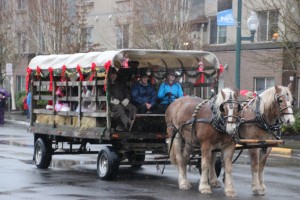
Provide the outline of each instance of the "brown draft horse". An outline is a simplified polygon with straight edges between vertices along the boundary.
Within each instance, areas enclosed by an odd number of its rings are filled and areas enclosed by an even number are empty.
[[[237,101],[238,96],[238,92],[227,88],[221,90],[214,99],[210,101],[197,98],[193,98],[188,96],[180,98],[173,102],[168,108],[165,116],[167,127],[167,132],[170,137],[168,142],[171,162],[178,166],[179,173],[179,177],[178,181],[180,189],[188,189],[192,187],[186,176],[186,168],[194,146],[201,146],[201,167],[202,173],[199,185],[199,191],[202,193],[212,193],[211,187],[222,187],[216,176],[214,164],[215,162],[213,150],[216,149],[220,149],[221,151],[225,168],[225,176],[226,180],[225,187],[225,194],[228,196],[236,196],[232,179],[232,159],[235,148],[235,143],[231,135],[233,135],[239,122],[238,118],[240,106]],[[184,140],[184,147],[182,146]]]
[[[295,121],[292,108],[293,98],[291,92],[291,84],[289,84],[288,87],[278,86],[273,87],[266,90],[251,101],[241,110],[240,116],[243,121],[239,127],[239,137],[243,139],[254,139],[263,141],[271,139],[272,140],[276,139],[276,135],[275,132],[280,129],[281,123],[292,125]],[[264,168],[268,157],[270,153],[272,148],[268,147],[270,148],[264,149],[255,148],[253,149],[249,149],[250,158],[251,162],[252,178],[252,190],[255,195],[264,195],[265,193],[266,187],[264,183]]]

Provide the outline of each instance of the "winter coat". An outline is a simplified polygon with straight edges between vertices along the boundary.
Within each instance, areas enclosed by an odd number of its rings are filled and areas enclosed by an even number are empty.
[[[129,101],[130,99],[130,93],[126,85],[119,82],[115,82],[114,84],[110,84],[109,88],[111,99],[119,99],[117,100],[121,101],[127,98]]]
[[[148,83],[147,85],[143,85],[139,80],[137,83],[136,82],[132,88],[131,94],[133,103],[137,106],[147,103],[151,104],[151,105],[155,104],[156,100],[156,94],[155,89],[152,84]]]
[[[4,109],[5,108],[6,98],[5,97],[1,98],[0,96],[0,108]]]
[[[183,96],[183,91],[181,85],[177,82],[176,82],[171,85],[170,86],[168,82],[163,82],[160,86],[160,87],[158,91],[158,99],[159,99],[161,104],[171,104],[175,99],[180,97]]]

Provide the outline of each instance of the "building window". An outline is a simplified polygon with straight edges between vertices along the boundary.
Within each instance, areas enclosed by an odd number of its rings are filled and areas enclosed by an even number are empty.
[[[25,76],[16,76],[17,86],[17,92],[20,92],[25,91]]]
[[[232,9],[232,0],[218,0],[218,12],[230,9]]]
[[[7,9],[7,5],[8,1],[7,3],[8,0],[0,0],[0,11],[4,11]]]
[[[271,41],[274,33],[278,33],[278,21],[279,11],[277,10],[273,10],[271,11],[264,11],[258,12],[259,24],[257,38],[258,36],[258,41]]]
[[[26,9],[26,0],[17,0],[17,9],[22,10]]]
[[[275,79],[272,77],[263,77],[261,78],[255,78],[255,91],[259,91],[267,89],[274,86],[275,84]]]
[[[129,48],[129,25],[120,25],[122,26],[117,26],[117,49]]]
[[[18,51],[19,53],[23,53],[28,52],[28,47],[25,35],[26,34],[22,32],[18,32],[20,33],[17,33],[18,45]]]
[[[93,46],[93,40],[92,33],[93,27],[87,27],[83,29],[83,41],[85,41],[85,49],[88,50],[92,50]]]
[[[217,19],[215,18],[210,20],[210,44],[222,44],[226,43],[227,33],[227,26],[218,26],[217,23]]]

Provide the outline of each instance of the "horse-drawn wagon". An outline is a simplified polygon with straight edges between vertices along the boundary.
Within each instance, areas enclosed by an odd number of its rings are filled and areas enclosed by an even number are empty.
[[[30,132],[34,133],[34,158],[37,168],[49,168],[53,155],[62,154],[98,153],[97,167],[99,176],[103,179],[111,179],[115,177],[120,164],[126,164],[137,166],[144,164],[158,163],[160,161],[145,161],[145,153],[168,155],[164,114],[136,114],[136,118],[130,131],[116,131],[117,122],[113,117],[110,108],[110,87],[108,78],[109,68],[116,68],[123,81],[129,88],[137,77],[140,70],[146,70],[150,77],[153,85],[158,86],[163,80],[167,70],[173,68],[181,82],[185,95],[196,95],[207,99],[211,94],[211,89],[217,90],[220,67],[219,61],[214,54],[202,51],[168,51],[146,50],[123,50],[119,51],[113,51],[82,53],[70,55],[46,55],[38,56],[32,59],[27,70],[26,86],[32,94],[32,100],[30,128]],[[86,144],[102,144],[106,146],[98,151],[88,151]],[[62,87],[65,95],[59,95]]]
[[[238,92],[227,88],[223,89],[218,92],[219,76],[223,69],[215,55],[209,52],[199,51],[134,50],[130,49],[126,50],[84,53],[69,55],[56,55],[38,56],[32,59],[27,70],[26,87],[32,93],[31,97],[32,103],[31,110],[30,130],[34,135],[34,160],[37,168],[49,168],[53,155],[62,154],[98,154],[97,161],[97,171],[100,178],[106,180],[116,178],[119,166],[123,164],[139,167],[144,164],[151,164],[166,163],[159,158],[168,158],[169,153],[172,162],[178,164],[179,170],[179,188],[187,189],[192,187],[186,177],[186,166],[192,158],[202,159],[200,167],[202,171],[199,189],[201,193],[211,193],[211,187],[220,187],[220,183],[217,179],[216,172],[220,173],[221,165],[219,161],[215,170],[215,152],[220,151],[222,155],[225,175],[225,192],[227,196],[235,196],[232,180],[232,162],[233,154],[236,149],[254,149],[251,153],[253,180],[253,192],[259,194],[264,194],[265,186],[263,182],[263,173],[265,162],[270,151],[270,146],[276,145],[281,142],[273,133],[279,130],[281,122],[288,124],[294,123],[290,87],[275,86],[256,97],[242,108],[238,96]],[[114,117],[110,107],[110,92],[111,87],[109,78],[110,68],[115,68],[122,79],[124,85],[131,89],[132,83],[136,81],[141,70],[146,71],[150,78],[150,83],[157,87],[164,79],[168,69],[174,69],[183,89],[185,96],[176,100],[170,105],[165,114],[149,113],[143,114],[137,113],[130,129],[122,130],[117,129],[118,121]],[[87,144],[101,144],[101,149],[92,152],[87,148]],[[145,160],[146,154],[161,155],[153,160]],[[262,148],[266,154],[260,155],[258,148]],[[212,98],[212,90],[218,93]],[[46,101],[48,105],[42,105]]]

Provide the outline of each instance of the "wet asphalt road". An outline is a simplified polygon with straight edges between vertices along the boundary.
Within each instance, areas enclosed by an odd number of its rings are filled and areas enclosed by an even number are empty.
[[[193,167],[187,174],[192,184],[192,189],[187,191],[178,190],[177,179],[177,169],[173,166],[167,165],[163,176],[157,170],[155,165],[150,165],[144,166],[136,171],[128,166],[121,166],[116,180],[112,181],[102,181],[97,177],[96,168],[96,159],[97,155],[58,155],[53,157],[53,162],[52,167],[46,170],[37,169],[32,163],[33,143],[33,136],[23,128],[17,127],[10,125],[6,125],[0,128],[0,199],[6,200],[26,200],[55,199],[59,200],[126,199],[140,200],[169,199],[205,199],[209,200],[222,199],[229,199],[224,196],[223,187],[218,189],[213,189],[213,194],[209,195],[200,194],[198,191],[198,185],[199,179],[198,170]],[[270,157],[265,173],[265,180],[267,187],[267,194],[262,197],[253,196],[251,190],[251,178],[249,161],[245,152],[234,166],[233,172],[234,182],[238,196],[236,199],[282,200],[289,199],[287,200],[299,199],[300,193],[300,161],[298,157],[292,158],[288,156],[274,155]]]

